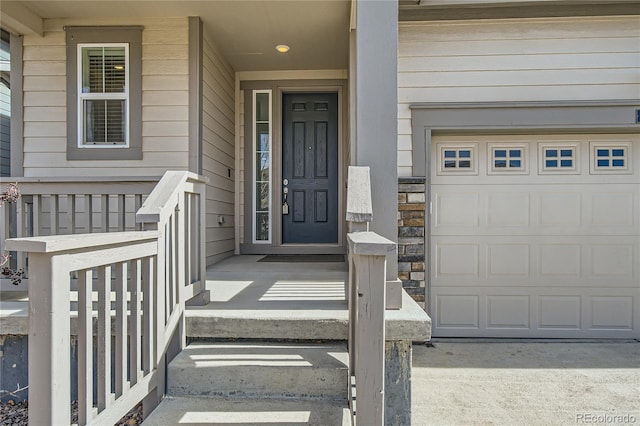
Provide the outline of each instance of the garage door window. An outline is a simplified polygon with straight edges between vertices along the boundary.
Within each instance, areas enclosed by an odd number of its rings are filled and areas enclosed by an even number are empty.
[[[577,154],[578,149],[576,145],[548,145],[540,145],[540,174],[571,173],[578,173]]]
[[[630,170],[629,165],[629,158],[628,154],[630,147],[629,145],[615,145],[593,144],[591,152],[592,156],[592,173],[626,173]]]
[[[476,145],[453,146],[449,145],[447,146],[439,146],[438,150],[439,158],[439,168],[438,173],[453,174],[476,174],[477,169],[476,164]]]
[[[528,163],[526,145],[500,144],[489,144],[488,147],[490,155],[489,158],[489,166],[488,168],[489,174],[522,174],[527,172],[527,161]]]

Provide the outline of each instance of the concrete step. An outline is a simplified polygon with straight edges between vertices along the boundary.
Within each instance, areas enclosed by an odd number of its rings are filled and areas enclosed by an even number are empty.
[[[239,338],[260,340],[265,339],[316,340],[347,340],[348,332],[348,314],[346,307],[342,310],[323,310],[319,309],[301,310],[221,310],[189,309],[186,313],[186,332],[188,337],[219,339]]]
[[[239,400],[218,398],[166,397],[144,422],[144,426],[189,425],[269,425],[284,424],[288,426],[299,425],[345,426],[350,425],[349,412],[346,402],[297,400]]]
[[[297,399],[346,401],[348,381],[348,356],[345,344],[314,344],[292,343],[238,342],[223,343],[193,342],[169,364],[167,375],[168,388],[167,395],[175,396],[226,397],[256,399]]]

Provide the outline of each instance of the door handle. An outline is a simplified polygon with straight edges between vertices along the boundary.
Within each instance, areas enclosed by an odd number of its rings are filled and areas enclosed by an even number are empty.
[[[284,186],[283,191],[283,197],[282,214],[284,215],[288,215],[289,213],[289,208],[287,200],[287,197],[289,190],[286,186],[288,184],[288,180],[284,178],[283,182]]]

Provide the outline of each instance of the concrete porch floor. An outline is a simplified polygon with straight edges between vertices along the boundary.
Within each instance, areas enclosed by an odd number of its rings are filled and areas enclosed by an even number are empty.
[[[242,255],[229,258],[207,268],[207,288],[211,293],[211,302],[204,306],[189,306],[186,313],[187,336],[194,337],[262,339],[345,340],[348,334],[348,312],[345,297],[345,286],[348,279],[348,266],[346,262],[259,262],[263,255]],[[421,336],[427,336],[430,325],[426,313],[403,291],[403,308],[385,311],[387,340],[420,340]]]
[[[231,257],[207,268],[207,289],[211,291],[211,302],[206,309],[275,311],[279,310],[326,311],[343,311],[347,306],[345,300],[345,284],[348,279],[348,266],[346,262],[260,262],[264,255],[244,255]]]
[[[344,287],[348,277],[347,264],[343,262],[293,263],[259,262],[263,255],[244,255],[231,257],[207,268],[207,288],[211,295],[211,302],[204,306],[189,306],[186,313],[186,327],[188,337],[263,339],[319,339],[336,340],[345,336],[347,315]]]

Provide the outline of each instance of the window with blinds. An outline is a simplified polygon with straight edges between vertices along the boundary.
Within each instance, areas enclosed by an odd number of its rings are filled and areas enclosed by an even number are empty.
[[[127,112],[129,99],[128,78],[129,61],[128,44],[78,44],[79,59],[78,64],[78,124],[79,146],[83,147],[128,146],[128,116]]]

